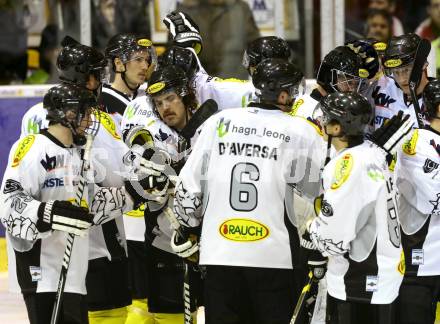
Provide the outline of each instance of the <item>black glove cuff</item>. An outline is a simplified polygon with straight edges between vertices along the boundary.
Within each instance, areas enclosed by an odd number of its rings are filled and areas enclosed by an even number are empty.
[[[37,228],[39,232],[45,232],[51,230],[52,208],[54,201],[50,201],[48,202],[44,202],[40,204],[37,212],[38,218],[36,225]]]
[[[125,188],[126,192],[130,195],[134,203],[134,209],[137,209],[142,203],[146,201],[146,199],[140,195],[132,184],[131,181],[127,180],[124,183]]]

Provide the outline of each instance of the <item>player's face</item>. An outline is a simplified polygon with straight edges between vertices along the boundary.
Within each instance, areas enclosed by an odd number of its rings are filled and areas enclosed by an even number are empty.
[[[412,70],[413,64],[409,64],[402,67],[400,67],[392,69],[392,75],[393,77],[396,81],[405,94],[409,95],[410,94],[409,85],[409,78]]]
[[[90,74],[89,77],[89,79],[86,84],[86,88],[91,91],[92,91],[96,90],[99,86],[100,85],[100,81],[94,76],[96,75]]]
[[[187,111],[181,98],[174,92],[167,92],[154,98],[153,100],[162,120],[169,126],[179,130],[183,129],[186,123],[187,119]]]
[[[358,91],[359,89],[359,83],[361,82],[359,78],[356,78],[352,76],[342,72],[338,71],[337,74],[337,81],[336,86],[338,91],[343,92],[349,92]]]
[[[147,75],[147,71],[149,66],[149,54],[145,51],[138,51],[134,52],[130,58],[130,61],[126,63],[126,79],[130,86],[135,86],[144,83]]]

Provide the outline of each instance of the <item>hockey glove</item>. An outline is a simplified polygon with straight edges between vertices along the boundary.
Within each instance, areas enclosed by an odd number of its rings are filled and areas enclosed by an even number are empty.
[[[403,137],[409,133],[412,128],[414,124],[410,119],[410,116],[407,114],[403,115],[403,111],[399,111],[397,115],[394,115],[391,119],[387,121],[370,136],[370,140],[385,151],[389,155],[393,156],[396,152],[396,148],[398,144],[403,138]]]
[[[166,17],[163,21],[166,26],[170,32],[173,38],[174,44],[184,48],[189,47],[193,48],[197,55],[201,53],[202,47],[202,40],[199,28],[197,24],[192,20],[190,16],[182,12],[174,11],[169,14]]]
[[[317,280],[321,280],[324,276],[326,272],[327,266],[327,258],[322,255],[319,250],[317,250],[313,242],[310,237],[308,230],[301,237],[300,243],[306,253],[308,266],[313,275],[313,278]]]
[[[184,230],[178,231],[174,230],[172,235],[171,242],[171,248],[179,257],[188,259],[189,261],[196,262],[198,261],[198,256],[199,244],[195,235],[191,235],[182,227],[180,228]]]
[[[363,68],[369,73],[365,77],[370,79],[376,76],[377,73],[379,72],[380,64],[378,55],[373,45],[361,40],[357,40],[344,44],[348,47],[362,58],[363,62]],[[358,76],[364,77],[364,76],[360,75]]]
[[[36,226],[41,233],[50,230],[57,230],[67,232],[75,235],[82,236],[86,235],[86,230],[93,224],[93,215],[90,214],[87,208],[75,206],[67,201],[60,201],[56,200],[41,203],[38,209],[38,220]]]

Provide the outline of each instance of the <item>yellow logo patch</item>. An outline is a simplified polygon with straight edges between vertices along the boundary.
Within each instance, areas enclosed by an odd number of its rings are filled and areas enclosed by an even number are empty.
[[[300,100],[295,101],[291,110],[289,113],[289,114],[293,116],[297,115],[297,112],[299,108],[304,102],[304,100],[302,99],[298,99]]]
[[[359,77],[364,78],[368,78],[369,74],[369,72],[365,69],[359,69],[358,73],[359,75]]]
[[[138,218],[142,218],[144,217],[145,205],[146,204],[141,204],[138,209],[132,210],[124,214],[126,216]]]
[[[408,140],[403,143],[402,148],[403,152],[404,152],[409,155],[415,155],[416,153],[416,147],[418,139],[418,130],[416,129],[413,133],[412,137]]]
[[[165,83],[163,82],[158,82],[148,87],[147,91],[149,94],[153,94],[158,92],[162,90],[165,86]]]
[[[121,139],[120,135],[117,133],[116,126],[111,116],[104,112],[99,112],[95,115],[99,115],[99,120],[101,125],[116,139]]]
[[[12,163],[12,167],[16,167],[19,163],[24,157],[30,149],[33,144],[35,140],[35,135],[28,135],[19,142],[14,154]]]
[[[391,59],[386,61],[385,60],[384,66],[388,68],[394,68],[399,66],[402,65],[402,60],[400,59]]]
[[[342,158],[337,161],[335,168],[334,176],[334,180],[331,186],[331,189],[336,189],[340,187],[348,179],[352,169],[353,165],[353,158],[351,154],[345,154]]]
[[[387,47],[387,44],[383,42],[378,42],[373,45],[373,46],[376,51],[385,51]]]
[[[397,269],[400,274],[403,275],[405,274],[406,269],[405,260],[405,256],[403,250],[401,253],[400,261],[399,261]]]
[[[138,45],[140,46],[147,47],[151,47],[152,45],[152,41],[148,39],[139,39],[137,42]]]
[[[221,224],[219,228],[220,235],[227,239],[232,241],[245,242],[251,242],[260,240],[264,239],[269,236],[269,230],[267,226],[258,222],[248,219],[229,219]]]

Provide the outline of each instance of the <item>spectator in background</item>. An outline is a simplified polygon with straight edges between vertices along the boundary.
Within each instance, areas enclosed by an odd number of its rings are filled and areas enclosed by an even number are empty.
[[[370,0],[369,3],[369,9],[373,9],[384,10],[388,12],[392,17],[392,36],[398,36],[404,34],[404,30],[401,22],[397,17],[393,15],[395,11],[396,7],[396,0]]]
[[[388,41],[391,37],[392,25],[393,24],[392,17],[387,11],[383,10],[376,9],[372,9],[368,11],[366,27],[366,38],[372,38],[380,42],[388,43]]]
[[[38,69],[34,70],[30,76],[23,82],[26,84],[54,84],[59,82],[57,70],[56,66],[56,62],[58,55],[60,51],[60,46],[58,38],[58,27],[52,24],[45,27],[42,32],[40,45],[38,49],[39,55],[39,65]]]
[[[423,38],[433,41],[440,36],[440,0],[431,0],[427,10],[429,17],[420,24],[416,30],[416,34]]]
[[[104,50],[110,38],[116,34],[127,33],[137,34],[143,37],[150,38],[150,29],[148,13],[148,1],[132,0],[96,0],[92,2],[92,40],[93,46],[100,50]]]
[[[26,76],[27,66],[27,27],[26,20],[28,8],[23,0],[0,0],[0,84],[22,83]]]
[[[225,78],[234,77],[244,79],[248,79],[248,72],[241,66],[244,51],[248,43],[261,36],[255,22],[252,12],[248,4],[242,0],[185,0],[181,3],[178,3],[176,10],[185,12],[190,15],[200,28],[200,32],[203,38],[203,49],[200,56],[201,63],[209,74]]]

